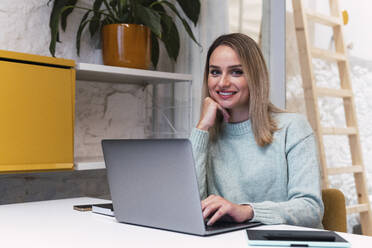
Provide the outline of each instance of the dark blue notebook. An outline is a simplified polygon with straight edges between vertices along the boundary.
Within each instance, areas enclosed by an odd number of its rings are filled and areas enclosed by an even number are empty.
[[[284,230],[247,230],[248,240],[248,244],[254,246],[271,246],[304,247],[350,247],[350,243],[349,243],[344,239],[336,233],[331,231],[306,231]]]

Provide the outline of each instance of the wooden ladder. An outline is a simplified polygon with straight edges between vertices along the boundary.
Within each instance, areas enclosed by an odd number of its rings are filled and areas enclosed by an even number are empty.
[[[317,138],[322,174],[323,188],[329,188],[329,183],[328,176],[346,173],[352,173],[354,176],[358,202],[356,205],[347,207],[347,214],[359,213],[361,224],[363,234],[372,236],[372,215],[371,208],[368,196],[367,184],[361,149],[355,106],[354,96],[352,90],[349,67],[342,30],[343,23],[337,0],[329,0],[331,16],[315,13],[309,10],[305,10],[303,6],[302,0],[292,0],[295,25],[303,85],[306,106],[307,116]],[[350,166],[333,166],[329,169],[327,166],[323,141],[323,135],[347,135],[349,143],[352,163]],[[321,127],[318,101],[318,97],[331,97],[342,98],[345,112],[346,127]],[[313,58],[323,59],[328,61],[337,62],[340,80],[340,89],[325,88],[317,87],[314,75],[312,61]],[[332,27],[335,47],[335,51],[326,50],[313,47],[310,43],[308,31],[307,20],[320,24]]]

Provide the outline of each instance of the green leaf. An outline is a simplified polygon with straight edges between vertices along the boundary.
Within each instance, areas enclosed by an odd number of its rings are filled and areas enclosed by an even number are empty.
[[[136,1],[138,2],[142,5],[148,7],[153,3],[159,0],[138,0],[140,1]]]
[[[95,0],[94,5],[93,3],[93,7],[94,15],[96,15],[101,8],[103,1],[104,0]]]
[[[184,27],[188,34],[192,39],[194,42],[200,46],[201,46],[197,41],[190,27],[185,19],[181,17],[175,6],[171,3],[167,1],[163,1],[160,3],[164,4],[172,10],[178,17],[181,20]]]
[[[114,9],[118,7],[118,0],[110,0],[109,3],[110,6]]]
[[[89,15],[92,10],[90,10],[86,12],[81,21],[79,26],[76,38],[76,45],[77,51],[77,55],[80,56],[80,46],[81,36],[83,31],[85,27],[88,22],[88,21],[85,20],[87,19]]]
[[[127,6],[126,7],[127,3],[127,0],[119,0],[118,5],[118,18],[121,19],[124,14],[125,16],[125,10]]]
[[[199,18],[200,10],[201,5],[199,0],[177,0],[178,3],[181,7],[186,16],[194,23],[195,27]]]
[[[54,1],[53,7],[51,12],[49,25],[51,30],[51,39],[49,47],[49,50],[52,56],[55,57],[55,54],[56,42],[60,40],[58,39],[59,35],[59,21],[61,12],[64,7],[65,7],[69,0],[56,0],[58,1]]]
[[[93,16],[89,25],[89,29],[91,37],[93,37],[95,33],[99,30],[100,26],[101,13],[99,11],[101,8],[103,1],[104,0],[96,0],[93,5]]]
[[[109,17],[105,17],[107,18],[104,18],[102,22],[102,26],[110,24],[113,24],[113,22]]]
[[[159,13],[166,13],[165,9],[164,8],[161,4],[161,2],[156,2],[158,3],[152,6],[151,5],[151,9],[153,9]]]
[[[150,28],[150,29],[156,36],[161,37],[161,21],[160,16],[157,12],[152,9],[143,6],[137,3],[135,5],[135,15],[138,16],[140,23],[138,24],[143,24],[148,27]]]
[[[176,26],[173,20],[170,16],[164,14],[164,15],[160,16],[162,17],[162,30],[163,30],[161,39],[164,43],[165,47],[170,58],[176,61],[179,53],[180,45],[180,40],[178,31]]]
[[[130,23],[130,19],[129,21],[130,16],[129,13],[125,13],[119,18],[118,22],[119,20],[119,23]]]
[[[127,2],[127,0],[119,0],[119,4],[118,2],[120,8],[124,8],[126,6]]]
[[[103,0],[104,3],[108,11],[110,16],[114,19],[116,19],[117,15],[115,15],[115,9],[113,9],[112,4],[113,1],[110,1],[110,5],[107,1],[108,0]]]
[[[66,31],[67,21],[67,17],[71,14],[74,9],[75,8],[70,8],[68,9],[61,14],[61,24],[63,31]],[[67,4],[65,5],[71,6],[75,6],[78,0],[68,0]]]
[[[100,26],[101,13],[100,15],[100,13],[96,15],[92,17],[92,18],[89,25],[89,29],[91,37],[93,37],[98,30],[99,30]]]
[[[155,34],[153,33],[151,33],[151,60],[154,67],[156,69],[158,63],[159,57],[159,45],[158,40]]]

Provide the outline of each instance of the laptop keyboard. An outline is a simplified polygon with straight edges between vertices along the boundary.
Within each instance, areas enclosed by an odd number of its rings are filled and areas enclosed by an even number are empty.
[[[224,221],[219,221],[215,223],[211,226],[206,225],[207,221],[206,219],[205,226],[205,230],[208,232],[218,231],[219,230],[232,228],[235,229],[249,228],[261,225],[263,224],[259,222],[252,222],[248,221],[248,222],[239,223]]]
[[[246,223],[242,224],[235,223],[233,222],[220,221],[215,223],[211,226],[208,226],[205,222],[205,227],[206,231],[212,231],[217,230],[224,229],[232,227],[236,227],[240,225],[246,225]]]

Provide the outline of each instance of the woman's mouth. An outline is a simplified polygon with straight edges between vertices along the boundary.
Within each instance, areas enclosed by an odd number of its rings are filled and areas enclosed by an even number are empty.
[[[221,98],[225,100],[226,99],[230,98],[231,97],[237,93],[236,91],[217,91],[217,93]]]

